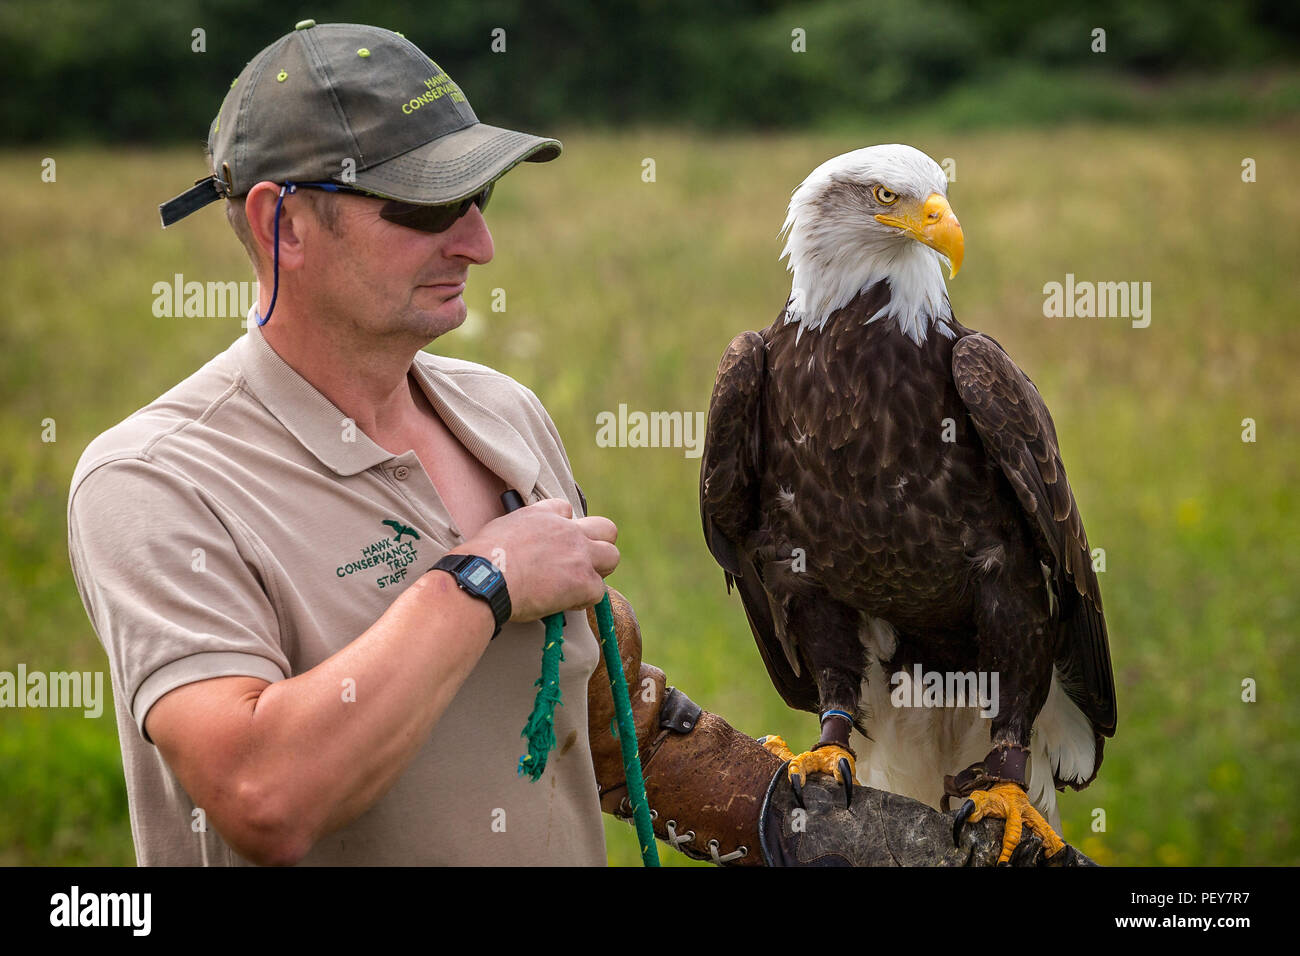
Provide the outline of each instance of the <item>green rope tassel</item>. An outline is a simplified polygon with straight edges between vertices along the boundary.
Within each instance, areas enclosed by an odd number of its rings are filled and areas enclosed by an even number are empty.
[[[609,598],[607,593],[595,608],[604,660],[615,706],[617,731],[643,864],[648,867],[660,866],[645,788],[629,694],[619,653]],[[563,659],[563,614],[545,617],[546,633],[541,676],[535,685],[539,688],[532,713],[522,735],[529,740],[529,751],[519,759],[518,774],[528,774],[535,783],[545,770],[549,753],[556,745],[553,717],[555,705],[562,703],[559,685],[559,664]]]
[[[563,614],[553,614],[543,619],[545,626],[545,637],[541,675],[535,684],[538,689],[532,713],[521,735],[528,739],[528,752],[520,757],[517,773],[521,776],[527,774],[535,783],[545,771],[550,751],[556,746],[554,727],[554,708],[562,702],[559,681],[559,664],[564,660],[562,647],[564,619]]]

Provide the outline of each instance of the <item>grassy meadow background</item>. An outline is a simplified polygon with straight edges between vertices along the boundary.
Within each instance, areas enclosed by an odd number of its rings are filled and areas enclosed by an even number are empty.
[[[967,236],[966,265],[949,290],[960,321],[994,335],[1037,383],[1052,410],[1091,542],[1107,552],[1102,584],[1119,693],[1119,726],[1095,785],[1061,797],[1064,837],[1106,865],[1300,863],[1300,720],[1298,443],[1300,439],[1299,189],[1289,167],[1300,150],[1300,125],[1276,121],[1250,125],[1069,125],[1051,129],[952,132],[949,125],[865,127],[852,134],[694,134],[654,129],[618,133],[568,132],[559,162],[514,170],[497,190],[488,213],[497,258],[470,273],[469,322],[430,349],[494,365],[533,388],[554,417],[592,509],[618,522],[623,561],[611,580],[637,608],[648,658],[697,701],[752,736],[779,731],[795,746],[815,741],[816,719],[787,710],[768,681],[737,598],[728,596],[698,528],[698,461],[679,450],[597,448],[596,415],[605,410],[705,410],[719,357],[734,333],[770,324],[789,291],[776,236],[791,189],[824,158],[873,142],[905,141],[957,165],[950,196]],[[200,149],[46,148],[0,151],[0,179],[8,185],[0,259],[0,670],[108,670],[71,578],[66,551],[66,499],[71,470],[88,441],[186,376],[242,333],[240,318],[154,318],[155,281],[251,279],[243,254],[216,206],[163,233],[155,207],[202,173]],[[0,710],[0,864],[130,864],[135,862],[111,701],[98,721],[65,711]],[[1151,327],[1134,330],[1126,319],[1044,319],[1042,286],[1069,273],[1081,280],[1151,282]],[[637,864],[632,828],[607,821],[610,862]],[[39,181],[43,156],[57,159],[57,183]],[[1241,182],[1242,158],[1258,161],[1258,183]],[[491,312],[491,289],[506,289],[507,311]],[[1257,702],[1242,702],[1242,679],[1257,681]],[[1258,441],[1240,440],[1245,417],[1257,421]],[[41,442],[45,418],[56,420],[57,441]],[[656,182],[641,181],[645,157],[656,160]],[[1092,832],[1093,809],[1105,809],[1106,831]],[[666,863],[684,859],[660,845]]]

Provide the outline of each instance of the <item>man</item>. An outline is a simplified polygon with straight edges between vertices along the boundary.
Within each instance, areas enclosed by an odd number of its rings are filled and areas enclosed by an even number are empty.
[[[492,259],[493,242],[481,212],[494,183],[518,162],[555,159],[559,142],[480,124],[455,82],[401,35],[369,27],[305,22],[253,58],[233,84],[208,135],[214,175],[161,208],[165,225],[221,197],[256,269],[261,293],[247,335],[184,381],[92,442],[76,468],[69,501],[69,547],[78,588],[110,660],[135,845],[140,864],[604,864],[601,806],[628,813],[598,644],[583,609],[598,601],[619,558],[613,521],[588,515],[554,424],[531,391],[494,370],[420,351],[466,318],[463,293],[469,267]],[[661,671],[641,665],[634,617],[614,594],[652,798],[698,832],[697,857],[757,862],[757,808],[776,759],[665,685]],[[543,615],[563,611],[566,625],[555,751],[539,784],[515,773],[540,666]],[[749,760],[747,810],[727,822],[689,815],[708,801],[712,776],[689,783],[672,765],[702,766],[676,739],[698,741],[718,755],[740,740]],[[528,506],[506,516],[501,494],[517,490]]]

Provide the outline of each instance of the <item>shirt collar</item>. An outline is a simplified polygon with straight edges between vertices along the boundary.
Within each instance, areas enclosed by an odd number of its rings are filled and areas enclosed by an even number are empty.
[[[398,456],[379,446],[357,427],[346,429],[346,416],[291,366],[267,342],[251,311],[246,336],[238,343],[242,375],[255,396],[290,433],[323,464],[342,477],[350,477]],[[410,370],[442,420],[472,455],[528,500],[533,495],[540,470],[539,460],[519,431],[500,416],[469,396],[446,372],[434,366],[428,353],[418,353]]]
[[[519,491],[527,501],[533,497],[540,470],[539,459],[521,433],[505,419],[473,398],[455,381],[454,377],[436,366],[436,357],[421,351],[412,366],[414,376],[441,419],[472,455],[505,481],[508,488]]]

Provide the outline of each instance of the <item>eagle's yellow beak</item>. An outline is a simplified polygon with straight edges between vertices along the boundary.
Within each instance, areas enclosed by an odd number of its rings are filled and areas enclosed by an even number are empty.
[[[921,206],[904,211],[900,210],[900,215],[877,214],[874,218],[881,223],[902,229],[915,239],[943,254],[950,261],[950,279],[955,277],[961,266],[964,253],[964,237],[960,224],[945,197],[936,192],[931,194]]]

